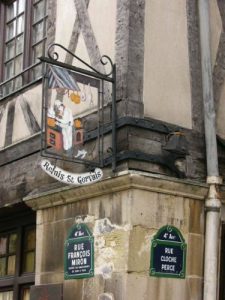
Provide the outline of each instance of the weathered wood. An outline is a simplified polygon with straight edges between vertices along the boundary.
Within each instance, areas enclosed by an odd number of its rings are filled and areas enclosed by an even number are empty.
[[[77,16],[76,15],[76,19],[75,19],[72,32],[68,48],[69,52],[70,51],[73,53],[75,53],[77,47],[78,41],[81,31],[81,25]],[[68,53],[66,54],[65,63],[70,64],[72,64],[73,60],[73,57]],[[86,6],[86,8],[88,8],[90,0],[85,0]]]
[[[3,106],[0,106],[0,124],[5,111],[5,105],[1,105]]]
[[[20,202],[25,196],[43,191],[47,191],[53,188],[66,186],[50,177],[42,171],[39,165],[40,158],[40,134],[1,151],[0,152],[1,178],[0,176],[0,207],[7,204]],[[166,141],[166,137],[173,127],[160,127],[160,122],[156,121],[159,130],[157,132],[153,120],[148,121],[149,127],[144,127],[146,120],[140,119],[140,122],[131,122],[127,125],[121,123],[118,129],[117,140],[117,148],[119,155],[130,152],[133,153],[137,151],[138,155],[137,159],[132,158],[118,162],[118,170],[123,170],[127,168],[131,168],[177,177],[177,175],[163,159],[164,154],[163,147]],[[205,163],[205,154],[204,137],[199,132],[182,128],[182,130],[188,142],[188,146],[189,154],[186,158],[184,163],[187,167],[186,174],[187,178],[199,181],[204,183],[206,174]],[[62,161],[57,161],[57,165],[69,171],[77,173],[87,171],[84,165],[69,163]],[[111,146],[111,131],[108,131],[104,143],[104,157],[109,158],[111,154],[109,150]],[[219,146],[219,157],[220,161],[221,175],[225,176],[225,157],[224,146]],[[143,153],[145,160],[147,156],[154,158],[153,161],[142,161],[139,153]],[[93,154],[96,150],[95,140],[91,140],[89,147],[94,147]],[[110,171],[110,165],[105,169],[104,172]],[[150,127],[152,123],[152,130]]]
[[[8,104],[8,111],[7,115],[6,130],[5,143],[5,147],[11,144],[12,144],[13,128],[14,123],[15,107],[15,100],[11,100]]]
[[[87,7],[85,1],[86,0],[74,0],[76,10],[81,27],[84,40],[90,60],[92,66],[97,69],[102,73],[104,74],[105,70],[103,66],[100,62],[101,58],[100,50],[96,40],[94,32],[92,28],[90,19],[89,15],[87,11]]]
[[[199,35],[198,9],[196,4],[196,0],[186,0],[187,11],[188,39],[189,57],[190,75],[191,93],[192,115],[192,119],[193,129],[203,133],[204,129],[203,105],[202,94],[201,70],[200,54]]]
[[[20,103],[24,117],[24,119],[29,130],[31,134],[32,134],[36,133],[40,131],[40,127],[31,109],[29,104],[23,95],[22,97],[21,95],[19,102],[20,100]]]
[[[40,139],[40,135],[39,135],[31,137],[27,140],[26,140],[7,148],[0,151],[0,166],[2,166],[21,159],[32,153],[35,153],[40,151],[41,142]]]
[[[101,62],[101,55],[99,47],[96,40],[94,32],[92,28],[90,18],[87,9],[87,2],[84,0],[74,0],[74,2],[76,9],[78,18],[80,23],[83,36],[84,40],[90,60],[91,66],[93,67],[103,74],[106,74],[105,68]],[[105,83],[105,93],[104,95],[106,103],[110,102],[111,100],[111,95],[109,85],[108,83]]]
[[[17,203],[23,200],[22,198],[36,189],[39,189],[44,186],[49,184],[54,181],[46,174],[42,170],[38,163],[40,157],[39,153],[35,153],[37,154],[30,155],[21,159],[8,164],[1,167],[0,190],[0,206],[6,206],[13,203]]]
[[[48,37],[46,41],[47,43],[46,45],[47,47],[55,41],[56,26],[56,22],[57,6],[57,2],[54,0],[48,0],[47,3],[47,16],[48,14],[47,23],[47,37]]]
[[[117,17],[116,40],[115,42],[116,50],[117,78],[117,100],[122,100],[119,104],[117,111],[119,116],[130,115],[128,116],[143,117],[143,81],[144,71],[143,73],[144,65],[144,25],[145,1],[143,0],[138,1],[134,0],[121,0],[117,2]]]
[[[75,53],[78,44],[78,40],[81,32],[81,25],[78,17],[76,16],[71,35],[70,41],[68,46],[68,50],[73,53]],[[68,64],[72,65],[74,57],[69,53],[67,51],[66,56],[64,61],[67,65]],[[57,99],[63,100],[63,95],[57,92]],[[86,4],[87,9],[90,1],[91,0],[85,0]]]

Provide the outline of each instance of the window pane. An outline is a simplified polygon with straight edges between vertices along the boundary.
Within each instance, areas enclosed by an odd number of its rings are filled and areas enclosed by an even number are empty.
[[[9,94],[13,91],[13,81],[11,81],[3,85],[2,91],[3,95],[4,96],[5,96]]]
[[[17,74],[21,72],[23,67],[23,61],[22,57],[23,58],[21,54],[20,56],[18,56],[15,60],[15,74]]]
[[[5,292],[0,292],[0,300],[12,300],[13,298],[13,291],[3,291]]]
[[[23,52],[24,39],[24,35],[23,34],[21,35],[20,36],[16,38],[16,55],[17,55]]]
[[[24,11],[25,7],[25,0],[19,0],[18,3],[18,14],[22,13]]]
[[[15,44],[15,40],[12,41],[6,44],[6,46],[5,59],[8,60],[14,57],[15,53],[14,54]]]
[[[35,228],[31,228],[33,229],[28,230],[26,236],[25,245],[25,249],[27,250],[31,250],[35,249],[35,243],[36,235]]]
[[[37,62],[38,61],[37,58],[43,55],[43,43],[42,43],[38,44],[39,45],[33,47],[33,63]]]
[[[15,89],[17,89],[21,87],[22,87],[22,81],[23,83],[22,78],[22,76],[17,77],[14,81],[15,85]]]
[[[5,276],[6,274],[6,258],[4,257],[5,258],[0,258],[0,276]]]
[[[44,23],[43,21],[40,23],[36,24],[33,28],[33,44],[38,42],[39,41],[43,39],[44,35]]]
[[[8,259],[7,274],[8,275],[14,275],[15,273],[15,265],[16,257],[14,254],[13,256],[9,256]]]
[[[9,240],[9,253],[15,253],[16,251],[17,235],[16,233],[12,233],[11,235],[10,233]]]
[[[6,249],[7,241],[7,237],[0,237],[0,255],[2,255],[6,254]]]
[[[42,72],[42,65],[41,64],[37,66],[32,69],[33,80],[34,80],[41,76]]]
[[[45,14],[43,13],[45,12],[44,1],[42,0],[42,1],[34,5],[34,23],[38,21],[39,20],[44,17]]]
[[[14,75],[13,66],[13,62],[15,61],[11,61],[6,64],[5,65],[5,79],[8,79]]]
[[[23,287],[22,292],[21,300],[29,300],[30,298],[30,288],[24,288]]]
[[[12,5],[7,6],[7,21],[8,21],[10,20],[16,16],[17,8],[17,3],[16,1],[11,4]]]
[[[23,272],[34,272],[35,262],[35,256],[34,252],[29,252],[25,254],[25,262]]]
[[[6,32],[7,40],[12,39],[14,36],[15,38],[16,32],[16,21],[14,21],[12,22],[7,25]]]
[[[24,30],[24,15],[20,16],[17,20],[17,35],[23,32]]]

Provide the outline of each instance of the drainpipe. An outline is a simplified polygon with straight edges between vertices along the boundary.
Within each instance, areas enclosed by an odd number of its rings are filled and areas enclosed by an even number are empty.
[[[202,77],[204,112],[205,137],[206,147],[207,171],[207,181],[209,188],[208,195],[205,202],[206,219],[205,222],[206,225],[205,230],[205,243],[204,266],[204,300],[216,300],[217,298],[218,259],[218,251],[221,202],[218,193],[218,186],[223,182],[219,176],[217,146],[216,136],[215,115],[213,89],[210,44],[209,13],[209,0],[198,0],[199,10],[200,35],[201,55]]]

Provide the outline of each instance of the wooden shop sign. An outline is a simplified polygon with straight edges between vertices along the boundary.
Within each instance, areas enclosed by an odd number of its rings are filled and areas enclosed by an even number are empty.
[[[161,228],[154,237],[151,244],[151,250],[150,273],[151,276],[165,277],[178,278],[185,278],[186,260],[186,252],[187,246],[184,239],[182,235],[178,229],[172,226],[167,225]]]
[[[65,279],[73,279],[93,277],[94,275],[94,238],[90,230],[86,224],[76,224],[71,230],[65,243],[64,271],[64,275]]]

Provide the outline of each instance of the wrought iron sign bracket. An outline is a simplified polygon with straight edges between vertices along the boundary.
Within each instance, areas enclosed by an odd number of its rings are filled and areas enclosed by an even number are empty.
[[[46,57],[38,58],[45,64],[43,80],[42,126],[41,135],[41,156],[61,160],[84,164],[90,169],[104,167],[104,163],[107,155],[104,150],[107,146],[111,148],[112,164],[112,170],[115,171],[116,167],[116,121],[117,117],[116,108],[116,67],[109,56],[103,55],[100,60],[100,71],[86,62],[63,46],[57,43],[54,43],[49,46]],[[106,144],[105,139],[104,128],[107,124],[105,120],[105,111],[110,103],[111,105],[111,114],[112,132],[110,133],[111,139],[111,144]],[[69,65],[59,60],[60,54],[55,51],[56,47],[70,55],[75,59],[76,65]],[[88,133],[93,131],[97,132],[95,140],[86,139]],[[106,66],[109,71],[105,71]]]

